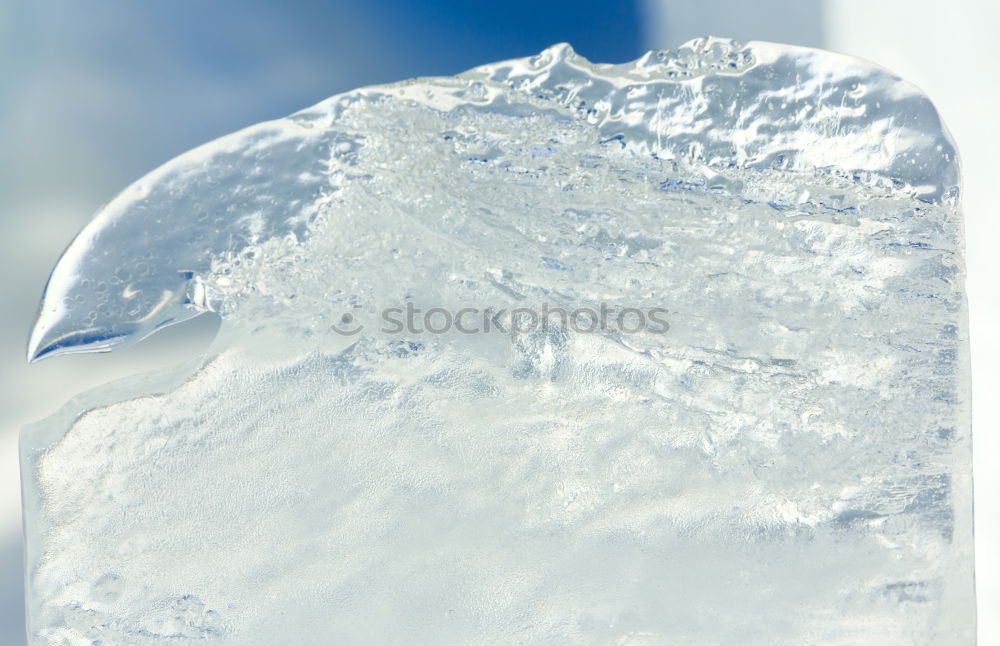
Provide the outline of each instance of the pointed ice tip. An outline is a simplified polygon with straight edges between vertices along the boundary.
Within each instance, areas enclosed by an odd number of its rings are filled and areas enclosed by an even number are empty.
[[[549,51],[560,57],[568,57],[575,54],[573,47],[567,42],[560,42],[552,45],[544,51]]]
[[[41,322],[41,315],[38,316],[33,324],[27,347],[27,360],[28,364],[37,362],[52,355],[53,350],[52,341]]]
[[[49,356],[49,354],[43,346],[43,342],[37,338],[37,329],[32,331],[32,333],[28,343],[26,355],[27,362],[30,364],[35,363]]]
[[[570,44],[566,42],[560,42],[547,47],[531,59],[535,64],[542,63],[546,65],[559,61],[570,60],[578,56]]]
[[[185,300],[183,285],[188,280],[174,273],[170,277],[182,284],[172,290],[162,289],[140,290],[111,302],[113,306],[103,312],[85,307],[67,307],[59,304],[67,302],[85,303],[94,296],[90,286],[70,280],[50,280],[42,299],[42,303],[28,342],[27,359],[30,364],[51,357],[72,354],[108,352],[125,348],[134,344],[165,327],[186,321],[202,313],[206,309]],[[138,316],[122,318],[120,313],[126,304],[135,304]],[[61,267],[61,261],[53,275],[57,277]]]
[[[32,331],[27,350],[27,361],[32,364],[51,357],[70,354],[100,352],[108,352],[125,343],[125,335],[116,335],[111,330],[99,328],[61,331],[57,328],[45,327],[40,319]]]

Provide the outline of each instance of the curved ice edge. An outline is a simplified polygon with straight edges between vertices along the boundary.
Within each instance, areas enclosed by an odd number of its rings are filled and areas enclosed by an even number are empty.
[[[867,61],[821,50],[762,42],[743,45],[725,39],[701,37],[673,50],[651,51],[633,62],[618,65],[592,64],[563,43],[534,56],[481,66],[455,77],[427,78],[359,89],[333,97],[289,117],[252,126],[184,153],[132,184],[97,213],[60,258],[46,285],[27,351],[29,362],[68,353],[112,351],[132,344],[164,327],[184,321],[212,307],[198,294],[197,279],[211,271],[213,260],[273,237],[308,235],[308,218],[287,215],[318,208],[326,177],[315,167],[329,147],[328,134],[343,107],[358,97],[394,97],[444,111],[471,104],[537,111],[540,102],[567,111],[595,127],[601,139],[619,138],[634,153],[689,161],[714,173],[734,168],[825,173],[930,202],[954,203],[958,196],[959,168],[955,147],[931,102],[913,85]],[[268,211],[248,217],[248,205],[224,190],[237,183],[275,202]],[[203,197],[237,216],[215,227],[202,223],[193,207]],[[123,290],[102,313],[94,303],[97,285]],[[250,159],[272,165],[262,178],[250,177],[243,171]],[[297,187],[292,197],[277,196],[276,189]]]

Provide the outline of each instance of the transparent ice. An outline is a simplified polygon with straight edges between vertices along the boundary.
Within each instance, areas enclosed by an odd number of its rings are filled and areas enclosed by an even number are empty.
[[[208,310],[223,316],[222,331],[204,360],[91,392],[22,434],[29,635],[32,644],[604,644],[974,644],[968,359],[957,154],[931,103],[919,90],[875,65],[833,53],[773,44],[701,39],[621,65],[593,65],[562,44],[533,57],[484,66],[455,77],[421,79],[351,91],[288,117],[251,127],[191,151],[139,180],[104,207],[67,250],[50,277],[29,346],[29,359],[114,349]],[[537,329],[523,334],[388,334],[378,324],[384,307],[512,308],[543,303],[553,307],[666,308],[666,333]]]

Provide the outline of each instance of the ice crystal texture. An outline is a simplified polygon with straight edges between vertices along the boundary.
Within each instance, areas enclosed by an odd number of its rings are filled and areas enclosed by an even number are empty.
[[[593,65],[565,46],[460,74],[356,90],[197,148],[144,177],[108,204],[67,250],[48,281],[28,357],[117,348],[208,309],[223,316],[222,332],[206,358],[166,375],[108,386],[23,432],[29,631],[32,644],[550,644],[973,644],[968,362],[957,158],[933,105],[919,90],[873,64],[808,48],[702,39],[622,65]],[[668,330],[540,327],[522,333],[389,330],[379,322],[387,308],[506,310],[542,306],[553,308],[665,309]]]

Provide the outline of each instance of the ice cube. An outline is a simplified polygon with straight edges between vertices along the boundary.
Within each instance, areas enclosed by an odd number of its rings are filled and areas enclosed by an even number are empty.
[[[452,78],[423,79],[351,91],[283,119],[254,126],[182,155],[123,191],[79,236],[53,270],[30,344],[29,359],[121,347],[208,309],[223,316],[222,331],[207,358],[174,371],[99,389],[22,433],[29,629],[34,644],[409,644],[974,644],[968,354],[956,153],[932,105],[917,89],[872,64],[828,52],[771,44],[702,39],[622,65],[593,65],[562,44],[533,57],[487,65]]]

